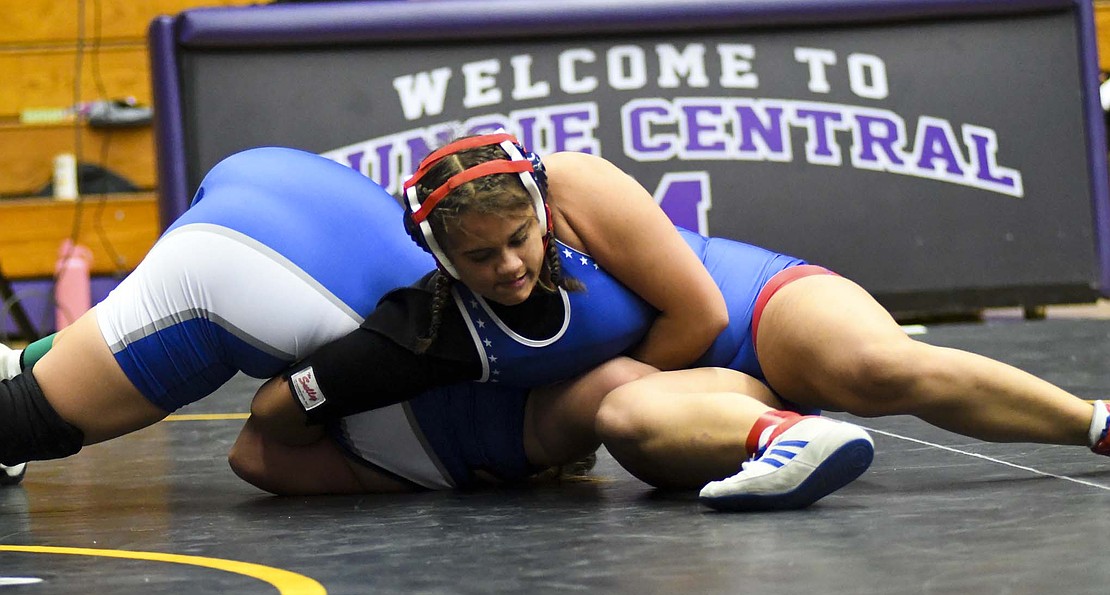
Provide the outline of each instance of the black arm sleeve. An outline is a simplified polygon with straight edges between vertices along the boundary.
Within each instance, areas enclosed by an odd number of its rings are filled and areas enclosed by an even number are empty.
[[[297,403],[304,409],[311,423],[323,423],[348,415],[383,407],[407,400],[431,388],[476,379],[480,373],[476,363],[450,360],[428,355],[418,355],[374,331],[361,328],[323,347],[311,356],[291,367],[285,374]]]
[[[427,288],[427,278],[412,287],[398,289],[386,295],[359,329],[342,338],[327,344],[312,355],[290,368],[285,374],[296,401],[306,412],[311,423],[323,423],[340,417],[391,405],[414,397],[432,388],[479,378],[482,370],[477,351],[458,310],[453,307],[445,310],[438,338],[425,353],[416,353],[417,337],[429,327],[432,294]]]

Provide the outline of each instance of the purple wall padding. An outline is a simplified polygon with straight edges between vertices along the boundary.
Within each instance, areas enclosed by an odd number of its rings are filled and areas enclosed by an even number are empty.
[[[1104,115],[1098,92],[1090,92],[1085,98],[1084,108],[1088,130],[1089,173],[1091,177],[1092,203],[1098,258],[1100,265],[1100,290],[1103,296],[1110,297],[1110,177],[1107,166],[1107,134]],[[1084,78],[1094,86],[1099,79],[1099,67],[1097,49],[1097,36],[1094,25],[1093,6],[1091,2],[1077,0],[1076,4],[1079,17],[1079,41]]]
[[[184,124],[181,104],[179,74],[176,53],[175,18],[160,16],[153,20],[148,29],[148,39],[154,109],[154,128],[156,140],[158,185],[160,194],[159,213],[161,228],[165,229],[187,208],[190,200],[186,179],[186,161],[184,143]]]
[[[347,2],[304,5],[288,4],[248,7],[197,9],[183,12],[177,41],[188,48],[267,47],[383,41],[514,38],[574,34],[656,31],[675,32],[685,29],[818,25],[933,18],[942,15],[957,17],[1008,14],[1069,7],[1074,0],[812,0],[784,2],[780,0],[637,0],[566,0],[546,2],[440,0],[429,2]]]

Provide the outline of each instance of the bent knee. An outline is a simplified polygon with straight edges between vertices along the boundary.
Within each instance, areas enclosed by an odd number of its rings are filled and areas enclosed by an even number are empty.
[[[603,389],[607,391],[607,394],[644,377],[659,372],[657,368],[650,365],[628,357],[621,356],[610,360],[600,365],[588,374],[594,377],[599,377],[604,379]]]
[[[645,424],[642,418],[642,391],[638,382],[634,380],[618,387],[607,394],[602,401],[599,407],[595,423],[595,430],[604,443],[614,440],[631,441],[639,439],[645,431]]]
[[[260,466],[257,455],[259,448],[258,439],[245,428],[239,435],[229,451],[227,459],[232,471],[241,479],[255,485],[254,479],[258,476]]]
[[[263,439],[259,433],[250,427],[250,421],[245,425],[229,451],[227,459],[229,465],[234,474],[244,481],[258,488],[268,492],[281,495],[281,491],[273,483],[267,473],[263,455]]]

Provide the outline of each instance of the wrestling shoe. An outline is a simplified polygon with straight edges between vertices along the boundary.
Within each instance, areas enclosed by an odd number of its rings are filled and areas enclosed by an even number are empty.
[[[803,416],[784,422],[777,428],[768,445],[751,460],[743,463],[740,472],[723,480],[711,482],[701,490],[699,500],[710,507],[722,511],[752,511],[785,510],[804,508],[853,481],[869,468],[874,456],[874,443],[861,427],[816,416]]]
[[[0,343],[0,379],[10,379],[21,373],[20,358],[22,350],[17,350]]]
[[[1098,399],[1091,404],[1095,407],[1089,431],[1089,437],[1090,449],[1097,454],[1106,456],[1110,456],[1110,406]]]
[[[22,463],[14,466],[8,466],[0,464],[0,486],[7,486],[16,485],[20,483],[24,476],[26,471],[26,463]]]

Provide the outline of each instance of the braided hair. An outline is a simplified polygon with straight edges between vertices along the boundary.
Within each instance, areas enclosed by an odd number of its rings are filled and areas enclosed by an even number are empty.
[[[433,275],[434,291],[431,308],[431,319],[427,333],[417,338],[416,347],[416,353],[423,353],[427,351],[435,340],[442,322],[443,311],[450,306],[451,300],[450,291],[454,281],[452,277],[437,269]]]
[[[428,215],[427,219],[438,241],[444,245],[450,231],[464,213],[497,214],[524,208],[532,209],[534,204],[532,197],[523,186],[518,175],[511,173],[499,173],[477,178],[456,188],[440,201]],[[459,151],[439,159],[414,186],[421,202],[453,176],[476,165],[493,160],[506,158],[505,152],[499,145],[487,145]],[[543,291],[554,293],[559,288],[569,291],[582,291],[585,285],[563,272],[557,246],[549,231],[544,240],[546,247],[544,266],[538,285]],[[450,291],[455,280],[442,270],[437,270],[433,275],[434,287],[431,317],[428,332],[417,340],[417,353],[424,353],[436,339],[442,321],[443,311],[450,305]]]

